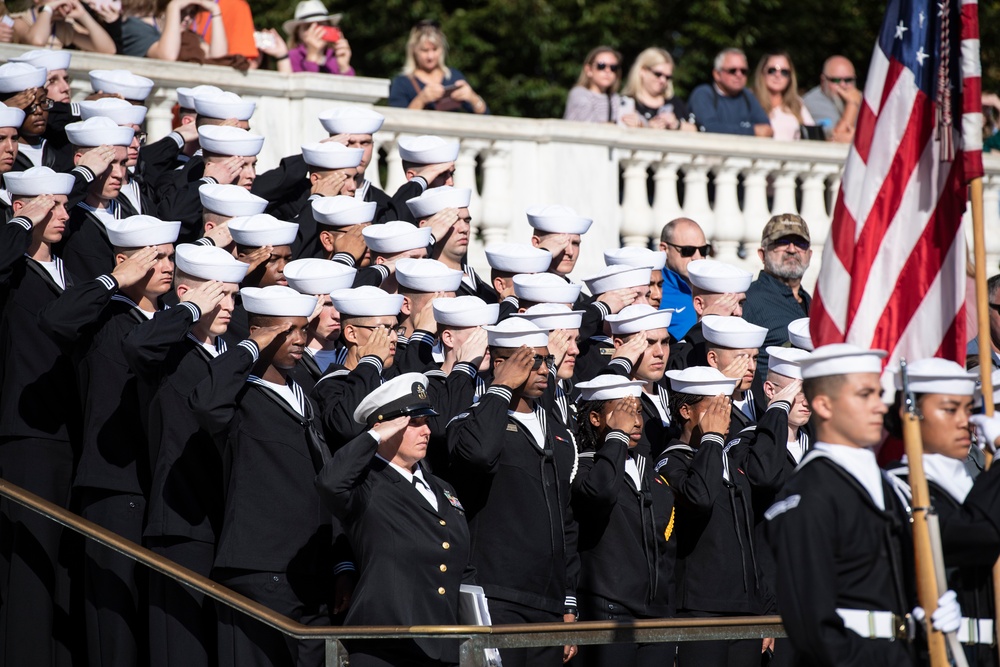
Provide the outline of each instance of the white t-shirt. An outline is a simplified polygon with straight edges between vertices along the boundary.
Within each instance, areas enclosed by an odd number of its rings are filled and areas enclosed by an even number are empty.
[[[261,379],[260,383],[272,390],[288,403],[296,412],[302,415],[302,408],[295,394],[289,385],[285,384],[281,385],[266,381]]]
[[[36,260],[38,264],[44,268],[58,285],[64,289],[66,288],[63,278],[58,270],[54,261],[46,262]]]
[[[540,449],[544,449],[545,445],[545,437],[535,412],[522,412],[508,411],[508,415],[512,416],[516,420],[527,429],[534,439],[536,446]]]

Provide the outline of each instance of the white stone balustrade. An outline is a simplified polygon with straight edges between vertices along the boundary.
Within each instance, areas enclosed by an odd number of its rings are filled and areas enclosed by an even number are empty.
[[[378,153],[366,175],[379,186],[381,167],[386,175],[383,189],[392,192],[405,180],[395,140],[401,135],[433,134],[460,139],[462,146],[456,166],[455,183],[474,190],[471,210],[476,238],[470,246],[470,260],[477,269],[486,268],[482,242],[529,240],[530,231],[523,210],[531,204],[567,204],[596,222],[583,241],[576,276],[585,276],[603,266],[603,250],[621,245],[655,245],[662,224],[682,214],[699,222],[715,245],[721,258],[757,272],[760,231],[772,213],[799,212],[811,227],[814,251],[814,264],[806,278],[807,287],[814,283],[848,147],[812,141],[784,142],[748,137],[659,131],[541,119],[438,113],[379,107],[387,122],[375,138]],[[261,170],[275,166],[281,157],[298,153],[300,144],[325,137],[316,115],[334,105],[347,103],[372,105],[388,94],[388,80],[311,74],[284,75],[274,72],[240,73],[228,68],[73,52],[72,67],[74,100],[90,93],[86,72],[93,69],[127,69],[158,82],[148,102],[147,129],[153,141],[170,131],[176,86],[216,85],[257,101],[252,130],[267,137],[258,165]],[[987,156],[984,182],[988,273],[996,273],[1000,259],[1000,157]],[[0,60],[28,50],[21,46],[1,44]]]

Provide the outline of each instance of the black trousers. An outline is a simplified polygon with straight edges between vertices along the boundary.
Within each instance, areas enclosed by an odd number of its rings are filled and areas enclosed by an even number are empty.
[[[201,593],[157,572],[149,572],[149,642],[151,667],[214,667],[217,663],[217,623],[215,602]],[[146,546],[159,555],[166,557],[199,574],[210,576],[215,554],[214,544],[183,538],[146,538]]]
[[[218,659],[220,667],[321,667],[324,663],[325,645],[322,640],[297,641],[224,605],[218,605]],[[220,568],[213,572],[213,578],[221,584],[303,624],[319,626],[331,625],[330,602],[333,597],[333,577],[306,576],[282,572],[258,572]]]
[[[81,539],[52,520],[5,498],[0,503],[0,666],[43,665],[71,665],[74,651],[79,652],[83,633],[76,630],[71,622],[71,569],[80,562]],[[70,442],[32,438],[9,438],[0,440],[0,477],[62,507],[68,507],[74,462]]]
[[[762,639],[748,639],[746,640],[727,640],[696,642],[679,642],[677,654],[677,667],[760,667],[762,659]],[[679,612],[677,617],[706,618],[735,615],[739,614],[722,614],[692,611]]]
[[[563,615],[536,609],[515,603],[491,598],[489,602],[490,617],[494,625],[556,622],[563,621]],[[563,663],[563,646],[503,649],[500,652],[504,667],[560,667]]]
[[[580,645],[578,657],[573,661],[587,667],[617,667],[623,665],[631,665],[637,667],[673,667],[676,651],[676,643],[613,643],[601,645]],[[621,605],[603,597],[580,594],[580,621],[607,621],[626,622],[638,619]]]
[[[144,664],[148,654],[147,585],[148,569],[136,565],[135,561],[89,539],[85,545],[84,572],[85,613],[88,661],[91,667],[133,667]],[[141,495],[82,488],[80,495],[80,515],[140,545],[146,501]]]

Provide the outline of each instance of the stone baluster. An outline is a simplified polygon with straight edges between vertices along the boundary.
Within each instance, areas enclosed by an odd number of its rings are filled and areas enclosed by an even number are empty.
[[[818,277],[825,244],[829,235],[832,211],[827,209],[827,180],[833,178],[839,180],[840,165],[828,163],[816,163],[803,175],[801,216],[805,221],[809,229],[811,238],[812,260],[802,282],[807,290],[811,291]]]
[[[621,207],[621,221],[620,234],[624,246],[648,247],[652,224],[652,212],[649,204],[647,182],[648,169],[652,161],[637,151],[620,161],[623,171],[623,194]]]
[[[713,235],[715,218],[710,203],[708,193],[708,172],[712,167],[703,156],[695,156],[691,163],[685,166],[684,182],[685,186],[684,202],[683,206],[684,216],[697,222],[704,231],[706,238],[711,239]]]
[[[380,168],[383,163],[380,157],[380,149],[385,146],[382,133],[378,133],[373,138],[372,156],[370,162],[365,171],[365,178],[370,182],[372,186],[384,190],[381,184],[381,177]]]
[[[796,180],[799,174],[808,169],[808,163],[785,162],[779,170],[774,173],[772,214],[777,215],[785,213],[798,213],[798,208],[796,202]]]
[[[469,207],[473,220],[481,219],[482,213],[482,202],[477,187],[476,171],[477,165],[477,158],[481,152],[488,148],[489,142],[480,140],[462,139],[458,157],[455,162],[454,185],[461,188],[469,188],[472,193]]]
[[[146,102],[148,110],[146,116],[146,128],[149,138],[147,143],[152,143],[168,135],[172,130],[173,121],[172,108],[176,100],[176,94],[174,89],[156,86]]]
[[[514,214],[510,205],[511,170],[510,147],[506,142],[497,142],[482,151],[482,176],[483,182],[481,202],[482,212],[474,221],[474,229],[478,229],[481,233],[483,245],[506,241],[511,220]],[[477,267],[487,267],[485,257],[478,246],[474,246],[470,240],[470,262]]]
[[[738,254],[739,245],[744,236],[745,222],[743,212],[740,208],[738,194],[738,176],[741,171],[751,165],[750,160],[743,158],[726,158],[723,163],[715,168],[715,204],[714,211],[715,225],[712,239],[717,259],[732,264],[741,264]]]
[[[984,176],[984,231],[986,247],[987,267],[987,275],[991,276],[997,273],[998,265],[1000,261],[1000,175]]]
[[[744,203],[743,207],[745,223],[744,228],[744,234],[742,239],[747,255],[743,262],[743,267],[750,271],[757,271],[760,267],[760,262],[755,251],[759,246],[763,228],[771,216],[767,201],[768,189],[768,177],[780,168],[780,162],[773,160],[755,160],[752,166],[744,171]]]
[[[397,140],[399,135],[394,134],[386,137],[384,144],[386,151],[386,170],[387,176],[384,190],[391,195],[397,191],[406,181],[405,173],[402,164],[402,160],[399,153]]]
[[[683,211],[681,207],[678,195],[678,171],[681,165],[690,161],[690,155],[668,154],[654,164],[654,199],[652,209],[652,226],[651,233],[655,245],[658,240],[661,229],[667,222],[683,216]]]

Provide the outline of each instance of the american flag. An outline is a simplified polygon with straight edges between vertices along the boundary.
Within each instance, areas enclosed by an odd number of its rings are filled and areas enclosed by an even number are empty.
[[[969,180],[982,175],[982,122],[977,0],[891,0],[873,53],[854,141],[847,159],[810,314],[812,339],[816,345],[843,342],[890,351],[888,364],[903,356],[913,359],[937,355],[963,363],[965,358],[966,253],[962,221]]]

